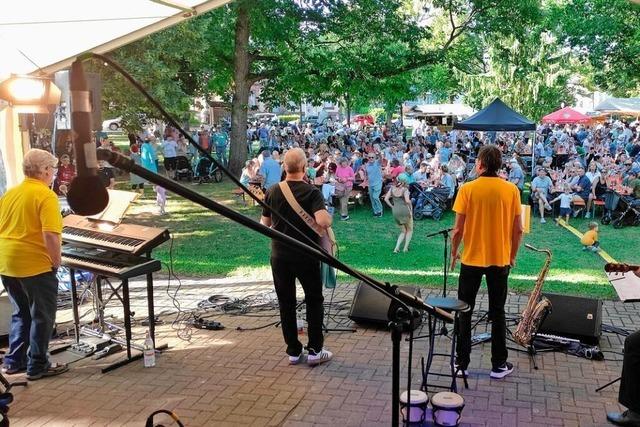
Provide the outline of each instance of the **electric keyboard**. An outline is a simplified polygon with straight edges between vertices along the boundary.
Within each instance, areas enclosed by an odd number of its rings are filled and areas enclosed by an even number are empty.
[[[69,244],[63,244],[61,261],[63,266],[74,269],[89,271],[102,276],[124,279],[140,276],[155,272],[161,270],[161,263],[157,260],[96,248],[75,247]]]
[[[135,255],[146,253],[170,238],[168,230],[138,225],[121,223],[114,226],[93,221],[79,215],[67,215],[63,220],[62,240],[66,243],[91,248],[100,248]]]

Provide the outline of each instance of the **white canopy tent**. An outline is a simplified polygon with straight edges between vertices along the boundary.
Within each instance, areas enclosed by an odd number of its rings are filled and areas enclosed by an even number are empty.
[[[608,98],[597,105],[593,110],[605,113],[618,114],[640,115],[640,98]]]
[[[104,1],[88,0],[66,0],[62,2],[46,0],[9,0],[3,2],[0,20],[0,81],[14,74],[50,75],[69,66],[76,56],[84,52],[106,53],[143,37],[230,2],[231,0],[115,0]],[[18,114],[2,102],[0,106],[0,161],[6,172],[7,185],[12,186],[22,179],[21,167],[22,156],[28,140],[18,129]]]

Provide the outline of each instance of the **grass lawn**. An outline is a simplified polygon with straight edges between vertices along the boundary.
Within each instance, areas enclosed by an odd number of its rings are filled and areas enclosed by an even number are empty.
[[[169,193],[168,216],[155,215],[155,193],[148,187],[144,196],[132,205],[127,221],[168,228],[174,237],[173,248],[173,261],[176,274],[183,276],[212,276],[243,275],[270,280],[269,257],[269,239]],[[427,234],[453,225],[453,214],[449,213],[439,222],[428,219],[416,222],[410,253],[392,254],[398,231],[388,208],[382,218],[372,218],[369,205],[350,207],[351,221],[341,222],[336,213],[334,227],[339,242],[340,258],[350,265],[380,280],[396,284],[413,284],[432,287],[442,287],[442,269],[443,241],[440,236],[425,238]],[[531,234],[525,235],[524,241],[540,248],[550,248],[553,253],[553,261],[544,287],[545,291],[611,299],[615,298],[615,292],[606,279],[603,269],[605,263],[599,255],[583,251],[579,241],[574,235],[550,221],[543,225],[533,217]],[[640,259],[635,243],[640,235],[640,228],[627,228],[616,230],[609,226],[600,226],[600,239],[603,249],[620,262],[638,263]],[[510,288],[515,292],[528,293],[534,284],[544,260],[544,255],[523,248],[518,255],[517,264],[510,275]],[[234,186],[227,180],[218,184],[188,185],[193,189],[258,220],[260,212],[257,207],[246,206],[230,193]],[[154,256],[166,263],[169,258],[169,241],[154,252]],[[570,224],[584,232],[589,220],[575,219]],[[457,269],[449,278],[452,290],[457,284]],[[351,283],[355,280],[343,274],[338,283]],[[124,182],[119,186],[126,187]]]

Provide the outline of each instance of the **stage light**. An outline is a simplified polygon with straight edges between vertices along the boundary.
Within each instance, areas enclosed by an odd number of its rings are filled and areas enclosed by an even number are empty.
[[[0,83],[0,99],[7,101],[18,113],[50,113],[48,106],[53,105],[58,105],[60,101],[61,93],[60,89],[53,83],[51,79],[39,77],[12,75],[7,79]]]

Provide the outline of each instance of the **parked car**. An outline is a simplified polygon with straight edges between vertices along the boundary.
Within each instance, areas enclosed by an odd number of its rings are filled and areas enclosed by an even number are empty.
[[[102,130],[105,131],[116,131],[121,129],[121,117],[120,117],[113,119],[109,119],[102,122]]]

